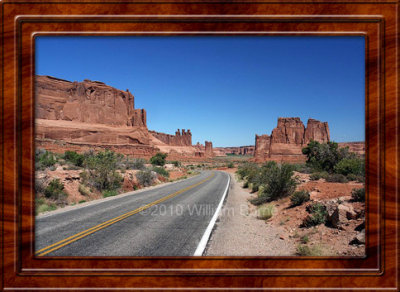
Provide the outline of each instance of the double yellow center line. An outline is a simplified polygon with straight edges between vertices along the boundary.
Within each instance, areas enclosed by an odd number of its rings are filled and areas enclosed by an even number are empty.
[[[34,253],[38,256],[43,256],[49,253],[59,249],[69,244],[87,236],[91,234],[107,227],[129,217],[140,212],[160,203],[165,201],[178,195],[193,188],[198,186],[211,179],[215,175],[214,173],[202,181],[178,191],[141,207],[126,213],[102,223],[90,228],[57,242],[39,250]]]

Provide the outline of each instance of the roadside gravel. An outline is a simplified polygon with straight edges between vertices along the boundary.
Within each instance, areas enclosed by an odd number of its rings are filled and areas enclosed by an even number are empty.
[[[295,255],[296,250],[296,246],[286,238],[284,229],[279,226],[273,226],[267,221],[257,219],[257,209],[248,202],[248,199],[251,195],[245,190],[241,188],[241,184],[237,180],[234,173],[228,171],[231,177],[231,184],[224,207],[222,209],[204,254],[206,256],[286,256]]]

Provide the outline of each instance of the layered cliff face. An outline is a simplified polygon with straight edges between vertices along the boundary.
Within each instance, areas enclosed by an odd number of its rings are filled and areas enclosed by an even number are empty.
[[[159,140],[168,145],[173,146],[192,146],[192,135],[190,130],[189,128],[186,132],[185,129],[182,129],[182,134],[179,128],[175,133],[175,135],[172,135],[158,132],[154,131],[149,131],[151,135],[152,135]]]
[[[260,162],[268,160],[274,160],[296,162],[300,162],[304,160],[304,156],[302,154],[302,148],[312,140],[314,140],[322,143],[329,141],[329,128],[327,123],[318,121],[314,119],[309,119],[306,128],[300,118],[296,117],[292,118],[278,118],[278,126],[272,131],[271,136],[265,135],[260,136],[256,134],[255,141],[255,153],[254,155],[255,161]]]
[[[48,120],[60,120],[94,124],[102,124],[112,126],[142,126],[146,127],[146,114],[144,109],[134,110],[134,96],[128,91],[123,91],[116,89],[101,82],[86,80],[82,82],[72,82],[47,76],[36,76],[36,118]]]
[[[192,145],[192,135],[190,130],[179,130],[173,135],[148,130],[146,110],[134,108],[134,97],[128,90],[124,91],[116,89],[101,82],[86,80],[82,82],[72,82],[48,76],[36,76],[35,83],[35,136],[35,146],[56,152],[63,152],[67,150],[82,152],[91,149],[99,150],[106,148],[125,154],[138,157],[150,157],[159,151],[168,153],[170,159],[193,158],[205,157],[205,148],[202,152]]]
[[[214,147],[213,149],[215,157],[216,156],[225,156],[230,154],[239,155],[249,155],[253,156],[255,147],[254,145],[250,145],[248,146],[228,147]]]

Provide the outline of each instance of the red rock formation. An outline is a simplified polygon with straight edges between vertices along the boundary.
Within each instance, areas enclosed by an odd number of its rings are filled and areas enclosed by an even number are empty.
[[[36,146],[60,153],[66,150],[73,150],[81,152],[91,149],[97,150],[107,148],[125,154],[137,157],[150,157],[159,151],[165,151],[171,154],[175,159],[204,157],[204,152],[199,151],[191,145],[192,137],[190,130],[179,130],[173,135],[166,134],[148,130],[146,113],[145,109],[134,109],[134,97],[128,90],[124,91],[116,89],[101,82],[86,80],[82,82],[72,82],[48,76],[37,76],[35,81],[36,99],[36,118],[35,122]]]
[[[305,131],[304,138],[304,143],[307,144],[312,140],[317,141],[323,143],[330,141],[330,136],[328,123],[326,122],[321,122],[317,120],[313,119],[309,119],[307,123],[307,127]]]
[[[262,162],[268,160],[295,162],[300,162],[305,160],[302,149],[309,141],[314,140],[322,143],[329,141],[329,128],[326,122],[323,123],[313,119],[309,119],[307,125],[306,129],[300,118],[296,117],[294,118],[278,118],[278,125],[272,132],[271,136],[265,135],[260,136],[256,135],[254,159],[258,162]]]
[[[205,157],[212,157],[214,156],[212,142],[206,141],[205,142]]]
[[[175,135],[167,134],[159,132],[153,131],[149,131],[149,133],[159,140],[168,145],[173,146],[192,146],[192,135],[190,130],[189,128],[186,132],[183,128],[182,133],[181,133],[179,128],[175,133]]]
[[[249,145],[249,146],[229,147],[214,147],[213,149],[215,157],[216,156],[225,156],[230,154],[239,155],[249,155],[253,156],[255,147],[254,145]]]
[[[349,149],[349,151],[356,153],[360,155],[365,155],[365,142],[342,142],[338,143],[339,147],[344,148],[344,147],[348,147]]]
[[[256,161],[266,161],[269,156],[270,146],[271,142],[271,138],[270,136],[265,134],[266,135],[256,135],[255,138],[255,147],[254,156]]]

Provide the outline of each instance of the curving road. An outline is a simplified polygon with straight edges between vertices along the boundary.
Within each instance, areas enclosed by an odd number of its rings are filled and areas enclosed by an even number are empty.
[[[117,197],[107,200],[91,203],[86,206],[79,206],[70,210],[58,211],[37,217],[35,221],[35,255],[40,256],[193,256],[227,188],[229,177],[226,173],[215,171],[204,171],[200,175],[181,181],[141,192],[133,192],[121,197]]]

